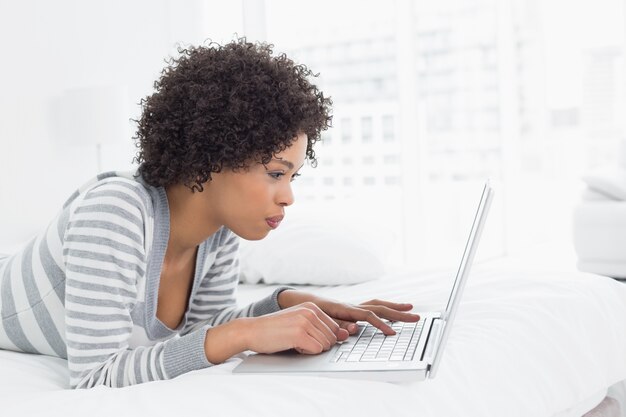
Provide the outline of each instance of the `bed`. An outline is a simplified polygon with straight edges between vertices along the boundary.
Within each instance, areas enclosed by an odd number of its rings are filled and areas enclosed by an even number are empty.
[[[589,273],[535,269],[488,261],[474,266],[437,378],[421,382],[396,383],[297,376],[233,375],[232,370],[241,360],[242,354],[219,366],[183,375],[173,380],[149,383],[121,389],[100,387],[88,390],[68,390],[65,361],[56,358],[0,351],[0,415],[5,416],[142,415],[317,416],[355,415],[364,416],[584,416],[617,416],[626,411],[626,283]],[[440,309],[445,303],[453,271],[420,272],[390,271],[377,280],[351,285],[306,287],[320,294],[353,302],[375,297],[413,302],[418,310]],[[240,303],[244,304],[270,293],[275,286],[263,284],[241,284],[239,290]]]

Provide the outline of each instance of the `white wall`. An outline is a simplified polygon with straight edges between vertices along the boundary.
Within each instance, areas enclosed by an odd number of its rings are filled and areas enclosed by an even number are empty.
[[[0,0],[0,52],[2,59],[0,66],[0,252],[11,250],[45,227],[73,190],[97,173],[95,144],[73,145],[59,141],[51,134],[50,109],[51,101],[68,89],[103,86],[126,86],[128,90],[128,119],[137,117],[140,113],[139,100],[151,92],[153,83],[164,65],[164,59],[174,54],[176,42],[199,43],[209,37],[219,41],[231,40],[234,32],[241,32],[241,4],[212,1],[135,0],[131,1],[30,0],[24,1]],[[116,138],[102,145],[102,170],[130,169],[135,150],[131,137],[134,133],[134,124],[129,122],[128,137]]]

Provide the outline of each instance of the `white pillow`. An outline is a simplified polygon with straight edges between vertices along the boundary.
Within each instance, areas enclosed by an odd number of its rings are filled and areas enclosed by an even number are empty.
[[[258,241],[247,241],[241,238],[240,249],[241,281],[247,283],[329,285],[353,284],[381,278],[385,271],[385,241],[378,238],[376,231],[364,232],[363,227],[359,229],[346,220],[327,220],[332,217],[319,213],[315,216],[292,216],[288,213],[279,227],[269,233],[267,237]]]
[[[626,201],[626,170],[616,167],[605,167],[593,171],[587,174],[582,177],[583,181],[593,190],[606,195],[614,199]]]
[[[616,198],[591,188],[587,187],[582,191],[581,195],[581,199],[586,202],[610,202],[621,201]]]

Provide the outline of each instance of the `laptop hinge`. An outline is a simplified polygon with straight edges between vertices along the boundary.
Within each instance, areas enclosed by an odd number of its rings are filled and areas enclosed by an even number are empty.
[[[441,319],[437,318],[432,321],[431,325],[426,342],[425,348],[423,352],[421,360],[426,362],[429,365],[431,365],[435,356],[439,343],[445,321]]]

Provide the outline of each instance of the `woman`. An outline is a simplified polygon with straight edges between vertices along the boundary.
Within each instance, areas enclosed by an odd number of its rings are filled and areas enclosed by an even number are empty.
[[[47,230],[27,244],[19,253],[0,259],[0,348],[68,358],[71,387],[79,389],[101,385],[117,387],[170,378],[219,363],[245,350],[271,353],[293,348],[304,354],[319,354],[356,331],[355,321],[366,320],[390,335],[394,331],[380,319],[415,321],[420,318],[408,312],[413,306],[373,300],[356,307],[284,287],[245,308],[237,308],[235,294],[238,281],[238,239],[260,240],[278,225],[294,200],[290,184],[307,158],[315,164],[313,146],[330,123],[330,100],[306,79],[313,74],[304,66],[296,65],[284,55],[272,56],[271,45],[252,44],[240,39],[227,45],[179,49],[180,57],[171,60],[155,84],[155,92],[141,102],[144,111],[137,122],[138,170],[135,174],[114,172],[103,173],[74,192]]]

